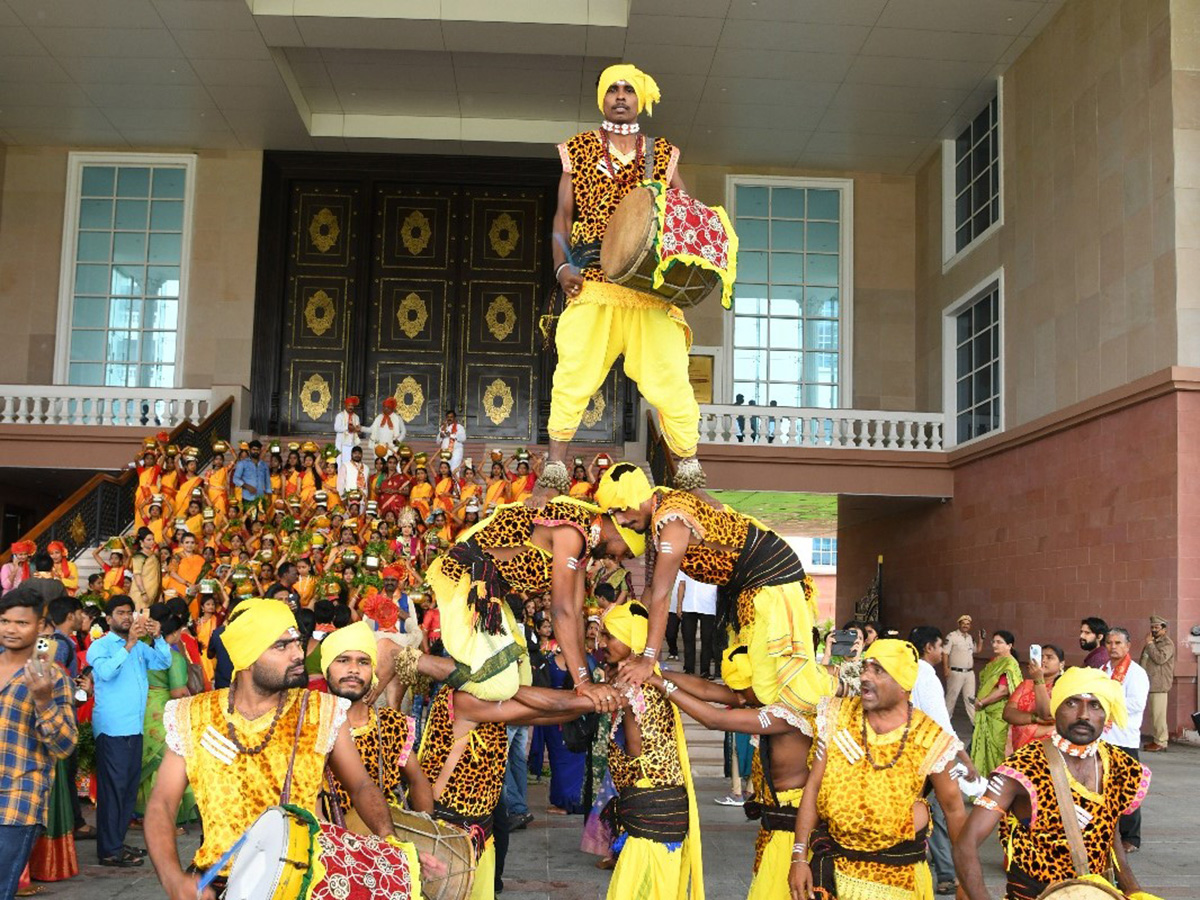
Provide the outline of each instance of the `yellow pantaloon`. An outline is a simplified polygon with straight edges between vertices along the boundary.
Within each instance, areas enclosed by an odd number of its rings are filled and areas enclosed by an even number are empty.
[[[753,877],[747,896],[747,900],[790,900],[789,877],[794,839],[794,834],[786,831],[773,831],[764,849],[759,866]],[[781,805],[799,806],[803,793],[803,787],[780,792],[777,799]]]
[[[488,838],[485,848],[476,865],[469,900],[495,900],[495,873],[496,863],[494,838]]]
[[[665,844],[643,838],[629,837],[621,850],[611,878],[606,897],[610,900],[676,900],[685,895],[690,871],[683,866],[685,855],[681,847],[671,851]]]
[[[818,662],[811,639],[816,614],[800,582],[761,587],[754,597],[754,621],[738,635],[738,642],[747,644],[752,668],[752,686],[761,703],[781,702],[800,713],[812,714],[821,698],[833,694],[836,689],[836,681]]]
[[[557,365],[554,373],[548,429],[551,440],[570,442],[593,395],[598,391],[619,356],[624,355],[624,372],[636,382],[643,397],[658,410],[662,432],[672,452],[682,458],[694,456],[698,442],[699,410],[688,375],[691,334],[680,309],[652,295],[609,283],[588,281],[560,318],[556,329]]]

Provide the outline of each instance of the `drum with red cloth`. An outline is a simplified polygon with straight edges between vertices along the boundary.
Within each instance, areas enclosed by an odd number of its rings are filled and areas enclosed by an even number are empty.
[[[607,277],[617,284],[650,293],[681,307],[695,306],[720,287],[723,305],[728,307],[736,272],[737,237],[724,210],[719,207],[709,207],[677,188],[671,188],[660,182],[647,182],[629,192],[610,217],[601,248],[601,267]]]

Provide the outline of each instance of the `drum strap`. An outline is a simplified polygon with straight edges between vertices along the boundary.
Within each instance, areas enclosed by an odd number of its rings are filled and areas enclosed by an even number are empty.
[[[1077,877],[1082,877],[1090,874],[1090,867],[1082,833],[1074,808],[1075,804],[1070,790],[1065,762],[1061,753],[1048,738],[1043,738],[1042,743],[1048,763],[1058,805],[1060,816],[1071,854]]]
[[[655,141],[653,137],[644,133],[644,177],[645,181],[652,181],[654,170],[654,155]]]
[[[302,693],[297,724],[285,779],[281,793],[280,806],[289,804],[295,758],[305,721],[308,702],[310,692],[305,688]]]

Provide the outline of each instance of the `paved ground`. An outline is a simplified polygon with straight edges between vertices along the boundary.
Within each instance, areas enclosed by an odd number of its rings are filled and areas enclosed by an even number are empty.
[[[1149,757],[1155,776],[1145,808],[1142,851],[1132,859],[1143,886],[1167,900],[1196,900],[1200,895],[1196,863],[1200,840],[1200,749],[1175,745],[1169,752]],[[603,897],[609,874],[593,867],[594,857],[579,852],[581,817],[556,818],[544,815],[548,787],[531,783],[529,800],[536,819],[527,830],[513,834],[502,900],[592,900]],[[728,782],[713,775],[720,760],[720,738],[688,727],[702,816],[706,893],[713,900],[744,897],[748,887],[755,831],[740,809],[716,806],[713,799],[726,793]],[[102,897],[126,900],[159,900],[163,895],[149,867],[144,870],[120,871],[95,866],[94,844],[80,846],[81,876],[66,883],[44,885],[43,895],[61,900],[95,900]],[[992,840],[986,848],[985,863],[994,897],[1001,897],[1002,881],[998,843]],[[190,854],[198,844],[198,835],[180,838],[181,854]],[[130,843],[141,844],[141,833],[131,832]]]

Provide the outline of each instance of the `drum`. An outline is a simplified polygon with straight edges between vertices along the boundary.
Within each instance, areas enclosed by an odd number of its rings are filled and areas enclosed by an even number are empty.
[[[233,863],[224,896],[225,900],[299,900],[304,894],[316,857],[324,871],[321,880],[312,885],[310,900],[374,900],[410,900],[412,889],[409,862],[401,849],[374,835],[362,836],[332,824],[318,823],[310,814],[295,807],[274,806],[268,809],[255,821]]]
[[[421,889],[426,900],[466,900],[472,888],[476,858],[471,837],[466,830],[450,823],[434,819],[428,815],[392,806],[390,811],[399,839],[416,845],[418,852],[429,853],[447,866],[446,875],[432,877],[422,872]],[[346,813],[346,827],[360,834],[371,832],[353,809]]]
[[[724,284],[723,303],[731,288],[737,248],[737,239],[723,210],[706,206],[680,190],[657,183],[632,189],[620,203],[609,219],[601,249],[601,267],[607,277],[615,283],[655,295],[680,307],[695,306]],[[665,195],[661,209],[658,201],[660,192]],[[655,285],[656,275],[661,282]]]
[[[1039,895],[1039,900],[1124,900],[1124,894],[1112,887],[1089,880],[1079,879],[1071,879],[1053,884]]]

